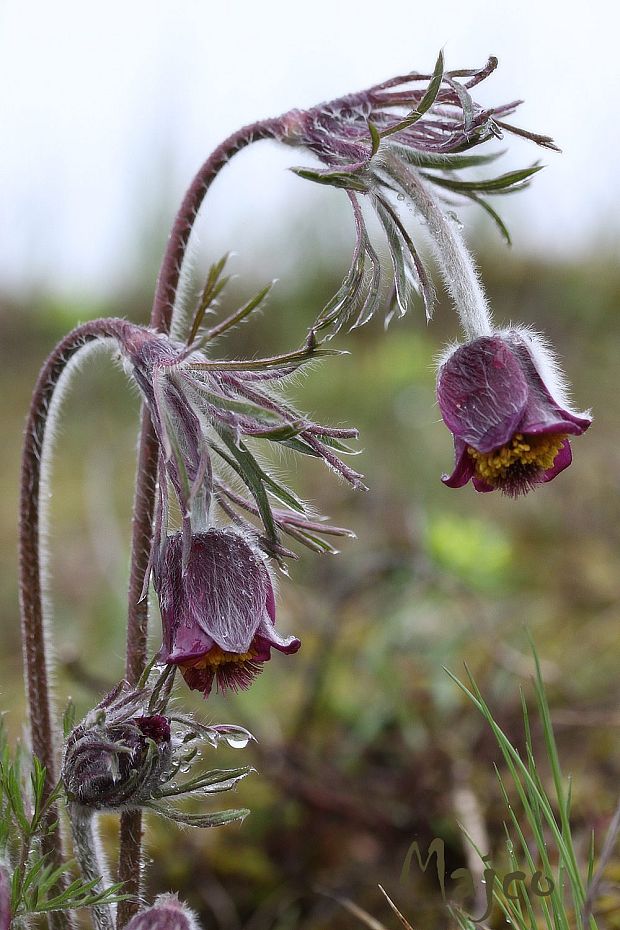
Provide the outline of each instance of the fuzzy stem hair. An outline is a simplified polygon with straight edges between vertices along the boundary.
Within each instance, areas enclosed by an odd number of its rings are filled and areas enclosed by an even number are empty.
[[[404,194],[410,199],[425,221],[430,235],[434,253],[447,289],[453,301],[466,337],[470,339],[491,335],[493,330],[490,308],[473,259],[465,244],[463,237],[453,221],[446,215],[430,187],[414,167],[404,167],[398,158],[387,153],[383,158],[387,170],[398,182]]]
[[[143,406],[132,521],[132,542],[128,599],[128,615],[126,653],[126,679],[136,685],[147,663],[148,601],[142,595],[151,552],[158,457],[158,443],[148,410]],[[173,224],[160,269],[151,316],[150,325],[161,333],[169,333],[177,300],[180,278],[191,232],[201,205],[214,179],[234,154],[253,142],[268,138],[277,138],[282,131],[282,120],[272,119],[248,125],[234,133],[217,147],[197,172],[186,193]],[[125,890],[132,898],[119,904],[116,925],[119,930],[137,913],[140,892],[142,820],[141,810],[123,812],[121,816],[120,838],[119,881],[125,882]]]
[[[52,674],[50,652],[48,647],[51,619],[44,592],[45,577],[42,542],[42,477],[45,473],[50,450],[49,427],[55,392],[67,368],[78,352],[98,340],[122,338],[122,328],[126,325],[124,321],[115,319],[101,319],[83,324],[64,337],[52,352],[43,366],[34,389],[24,434],[21,471],[19,530],[19,587],[23,650],[32,751],[45,768],[44,800],[48,799],[57,782],[58,736],[50,690]],[[63,862],[63,844],[59,831],[55,830],[44,837],[44,851],[49,854],[51,865],[58,866]],[[51,806],[47,818],[49,826],[58,821],[56,806]],[[58,923],[57,914],[53,922]]]
[[[94,813],[78,805],[71,803],[69,807],[69,815],[72,831],[74,851],[83,876],[86,881],[96,882],[91,891],[96,894],[101,893],[109,882],[107,878],[107,871],[104,861]],[[92,907],[91,911],[95,930],[113,930],[114,924],[112,909],[108,904],[100,904]]]

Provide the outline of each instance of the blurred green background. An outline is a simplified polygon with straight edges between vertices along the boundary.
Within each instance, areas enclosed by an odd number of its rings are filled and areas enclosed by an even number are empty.
[[[385,922],[394,921],[377,887],[380,882],[415,926],[446,927],[447,917],[431,874],[399,880],[406,851],[415,838],[424,846],[436,835],[445,840],[449,871],[468,864],[459,822],[480,830],[487,850],[501,856],[503,808],[492,769],[499,755],[485,725],[447,677],[443,665],[460,675],[467,661],[501,722],[518,742],[521,738],[519,684],[527,685],[533,669],[524,628],[530,629],[541,655],[565,767],[573,774],[574,820],[585,850],[592,828],[601,838],[620,786],[618,635],[620,503],[617,399],[620,273],[610,255],[561,262],[527,259],[483,241],[476,251],[498,321],[524,321],[547,333],[561,355],[579,408],[591,406],[596,420],[587,435],[574,441],[574,466],[549,485],[518,501],[443,487],[439,476],[452,466],[452,444],[435,405],[433,358],[457,332],[456,317],[445,299],[428,327],[419,308],[384,332],[381,320],[338,340],[352,355],[327,360],[300,379],[291,393],[302,409],[324,422],[359,426],[362,452],[353,462],[366,475],[370,493],[354,493],[314,462],[282,459],[277,466],[297,491],[359,537],[342,543],[340,555],[317,557],[304,550],[280,585],[278,626],[301,637],[304,646],[296,657],[275,656],[249,692],[224,698],[215,695],[205,704],[179,684],[176,699],[211,722],[235,722],[250,728],[259,741],[242,752],[220,748],[211,765],[251,763],[258,769],[222,806],[249,806],[253,813],[243,824],[206,832],[180,829],[152,818],[148,823],[149,889],[174,889],[201,913],[207,928],[345,928],[359,923],[328,895],[345,895]],[[50,501],[51,534],[48,542],[60,704],[71,694],[82,714],[122,675],[129,530],[138,403],[118,366],[102,353],[76,374],[57,432]],[[0,297],[0,385],[4,413],[0,511],[0,700],[13,738],[21,735],[24,720],[16,586],[16,516],[21,431],[34,379],[46,354],[71,325],[93,316],[121,313],[140,323],[147,321],[153,277],[148,270],[134,289],[96,306],[59,301],[38,291],[27,303]],[[294,347],[338,283],[345,257],[306,268],[293,281],[276,289],[265,311],[217,346],[220,353],[247,355]],[[250,295],[253,281],[237,282],[223,308]],[[103,822],[112,847],[117,819],[109,815]],[[159,646],[156,609],[152,648]]]

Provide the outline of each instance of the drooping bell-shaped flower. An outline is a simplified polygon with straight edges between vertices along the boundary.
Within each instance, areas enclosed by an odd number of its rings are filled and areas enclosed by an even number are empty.
[[[444,421],[454,436],[456,462],[453,472],[442,479],[447,486],[457,488],[471,480],[477,491],[486,492],[498,489],[512,497],[526,493],[539,484],[550,481],[571,464],[572,454],[568,437],[582,434],[592,423],[588,414],[570,411],[566,398],[566,388],[554,357],[540,338],[524,329],[513,329],[474,339],[452,350],[439,367],[437,385],[438,404]]]
[[[185,567],[183,563],[183,539],[180,533],[168,537],[154,576],[161,610],[163,629],[163,645],[159,657],[166,663],[177,665],[189,687],[208,696],[215,681],[219,690],[246,688],[270,658],[271,647],[290,655],[299,649],[300,641],[294,637],[282,637],[275,631],[275,602],[272,581],[264,558],[241,534],[231,529],[210,529],[206,532],[193,534]]]

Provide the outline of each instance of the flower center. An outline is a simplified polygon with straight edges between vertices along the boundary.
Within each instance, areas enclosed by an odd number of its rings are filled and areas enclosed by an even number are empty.
[[[499,487],[515,478],[526,482],[551,468],[567,434],[559,434],[525,435],[517,432],[508,444],[490,452],[481,452],[470,446],[466,451],[475,462],[475,471],[477,476],[493,487]]]
[[[191,661],[183,664],[196,669],[212,668],[216,669],[220,666],[232,663],[241,663],[246,661],[252,659],[255,653],[251,651],[244,653],[236,653],[223,650],[217,645],[214,645],[209,651],[195,661]]]
[[[238,653],[226,651],[214,644],[208,652],[196,659],[191,659],[180,664],[181,673],[191,689],[202,691],[206,698],[211,691],[212,685],[216,683],[218,691],[223,693],[229,690],[235,692],[247,688],[262,669],[263,658],[256,660],[257,650],[251,649],[244,653]]]

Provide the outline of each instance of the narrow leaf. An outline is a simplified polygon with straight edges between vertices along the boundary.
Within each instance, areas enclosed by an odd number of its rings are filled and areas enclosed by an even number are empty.
[[[244,820],[249,813],[248,809],[233,809],[201,815],[197,814],[194,815],[185,813],[169,806],[159,805],[150,803],[145,806],[168,819],[181,824],[202,828],[225,825],[232,822]]]
[[[405,119],[381,133],[382,138],[388,136],[408,128],[419,120],[432,106],[437,98],[444,74],[444,62],[443,51],[440,51],[430,83],[425,93],[417,107],[411,111]]]
[[[420,151],[396,141],[390,141],[389,146],[402,160],[417,167],[446,170],[447,171],[456,170],[483,165],[493,162],[504,154],[504,150],[482,155],[473,155],[445,154]]]
[[[228,282],[229,278],[221,279],[221,275],[229,256],[228,253],[217,262],[212,265],[209,270],[206,283],[198,305],[187,341],[187,345],[191,345],[194,341],[206,312],[211,305]]]
[[[371,153],[371,158],[375,155],[379,149],[381,142],[381,136],[376,126],[372,121],[368,120],[368,127],[371,139],[372,146]]]
[[[170,784],[166,787],[158,788],[154,796],[159,798],[185,794],[197,791],[208,793],[229,790],[239,781],[254,771],[250,765],[242,768],[223,770],[211,770],[179,784]]]
[[[63,733],[65,740],[66,740],[73,729],[75,725],[76,715],[76,707],[72,699],[69,697],[63,716]]]
[[[432,317],[434,298],[434,292],[431,281],[410,237],[396,213],[386,201],[377,197],[375,201],[375,209],[387,235],[394,271],[396,299],[400,317],[404,315],[413,303],[417,293],[422,293],[427,319]]]
[[[481,197],[473,193],[469,193],[467,196],[474,202],[480,206],[491,218],[495,223],[508,246],[512,245],[511,237],[508,229],[500,216],[488,202]]]
[[[234,438],[228,430],[221,428],[217,430],[231,454],[225,453],[218,445],[212,444],[215,450],[237,473],[242,479],[250,491],[255,500],[269,539],[273,542],[278,542],[278,535],[269,500],[263,483],[262,471],[251,454],[246,449],[242,449],[235,443]]]
[[[359,175],[344,171],[322,171],[301,167],[293,167],[290,170],[299,177],[318,183],[331,186],[342,189],[364,193],[368,191],[368,185]]]
[[[523,186],[525,182],[545,166],[535,165],[528,168],[507,173],[492,179],[476,181],[464,181],[454,178],[444,178],[423,172],[423,176],[437,185],[458,192],[470,192],[503,193],[513,190],[518,186]]]
[[[189,365],[190,370],[233,371],[257,371],[300,366],[315,358],[348,354],[345,350],[326,349],[311,347],[305,347],[296,351],[273,357],[254,360],[234,360],[193,363]]]
[[[474,106],[472,98],[464,86],[447,75],[446,80],[449,85],[454,91],[459,99],[463,113],[463,130],[467,136],[471,129],[474,117]]]
[[[213,328],[209,329],[201,341],[204,343],[208,342],[232,328],[238,324],[255,310],[261,306],[276,282],[272,281],[263,288],[249,301],[239,309]]]

